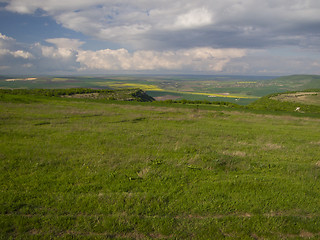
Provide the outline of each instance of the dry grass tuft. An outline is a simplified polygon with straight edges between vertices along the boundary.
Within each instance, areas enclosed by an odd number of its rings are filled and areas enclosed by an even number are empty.
[[[151,168],[147,167],[143,169],[137,173],[138,177],[142,178],[146,178],[147,175],[150,169]]]
[[[225,155],[232,156],[243,157],[247,156],[246,152],[238,151],[224,151],[223,154]]]
[[[299,235],[300,237],[305,238],[313,238],[314,236],[314,234],[309,232],[303,231],[301,231]]]
[[[266,143],[265,145],[264,143],[263,149],[266,150],[273,150],[282,149],[283,147],[283,146],[278,144],[272,143]]]

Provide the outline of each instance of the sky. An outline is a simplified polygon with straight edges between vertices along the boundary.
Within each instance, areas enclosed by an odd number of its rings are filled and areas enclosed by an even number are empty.
[[[197,74],[262,75],[275,76],[297,74],[320,74],[320,0],[314,0],[145,0],[17,0],[0,0],[0,75],[62,75],[117,74]]]

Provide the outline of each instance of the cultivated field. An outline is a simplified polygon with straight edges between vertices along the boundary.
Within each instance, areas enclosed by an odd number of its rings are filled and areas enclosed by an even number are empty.
[[[123,239],[320,239],[320,114],[273,112],[209,105],[169,104],[107,101],[37,96],[25,96],[2,94],[0,98],[0,190],[0,231],[2,239],[61,239],[104,239],[108,238]]]
[[[25,88],[29,89],[34,88],[80,88],[118,89],[127,88],[139,88],[145,91],[151,96],[158,100],[171,99],[178,99],[216,101],[225,101],[235,103],[242,105],[246,105],[265,95],[275,93],[291,91],[296,91],[314,88],[320,88],[320,76],[312,75],[297,75],[277,78],[273,77],[249,76],[213,76],[167,75],[121,75],[123,76],[85,77],[73,77],[69,76],[53,77],[10,77],[0,76],[0,88]]]

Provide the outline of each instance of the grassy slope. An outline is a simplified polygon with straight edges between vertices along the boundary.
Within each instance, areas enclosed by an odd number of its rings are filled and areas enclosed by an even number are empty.
[[[1,163],[0,228],[2,238],[16,237],[20,239],[53,237],[66,238],[123,238],[128,239],[161,238],[246,239],[261,238],[274,239],[305,236],[317,239],[320,235],[319,197],[320,193],[320,156],[319,149],[320,123],[319,118],[307,118],[284,115],[256,114],[250,112],[226,111],[218,107],[207,110],[198,109],[194,106],[173,107],[148,104],[87,102],[82,100],[23,96],[0,102],[0,159]]]
[[[299,112],[304,113],[320,113],[319,97],[309,98],[309,102],[307,98],[302,102],[299,102],[299,98],[297,97],[295,98],[291,97],[290,101],[283,101],[281,100],[281,96],[285,96],[289,94],[294,95],[294,93],[298,96],[303,94],[303,91],[299,91],[298,93],[296,92],[281,93],[272,94],[265,96],[254,102],[248,105],[249,108],[258,110],[279,111],[283,111],[292,112],[299,108]],[[312,89],[310,90],[306,90],[305,93],[307,94],[310,92],[320,93],[320,89]],[[307,103],[316,103],[314,104],[309,104]]]
[[[273,99],[278,100],[284,102],[292,102],[305,104],[309,105],[313,105],[320,106],[320,90],[312,92],[303,92],[301,91],[293,93],[282,94],[276,95],[278,96],[273,97]]]

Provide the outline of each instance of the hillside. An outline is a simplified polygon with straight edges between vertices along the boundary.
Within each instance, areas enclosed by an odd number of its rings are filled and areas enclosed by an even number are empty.
[[[177,239],[296,239],[311,238],[316,239],[320,237],[319,215],[320,179],[320,119],[319,115],[290,114],[256,110],[241,107],[210,104],[182,104],[109,100],[39,96],[30,94],[15,95],[3,93],[0,99],[0,190],[0,239]]]
[[[263,97],[256,101],[248,105],[248,108],[259,110],[278,111],[294,112],[305,113],[320,113],[320,89],[310,89],[312,90],[280,93],[271,94]]]
[[[275,81],[282,85],[288,85],[288,87],[284,90],[289,91],[296,91],[308,89],[315,89],[320,88],[320,76],[318,75],[292,75],[288,76],[285,76],[274,79],[271,81]]]

